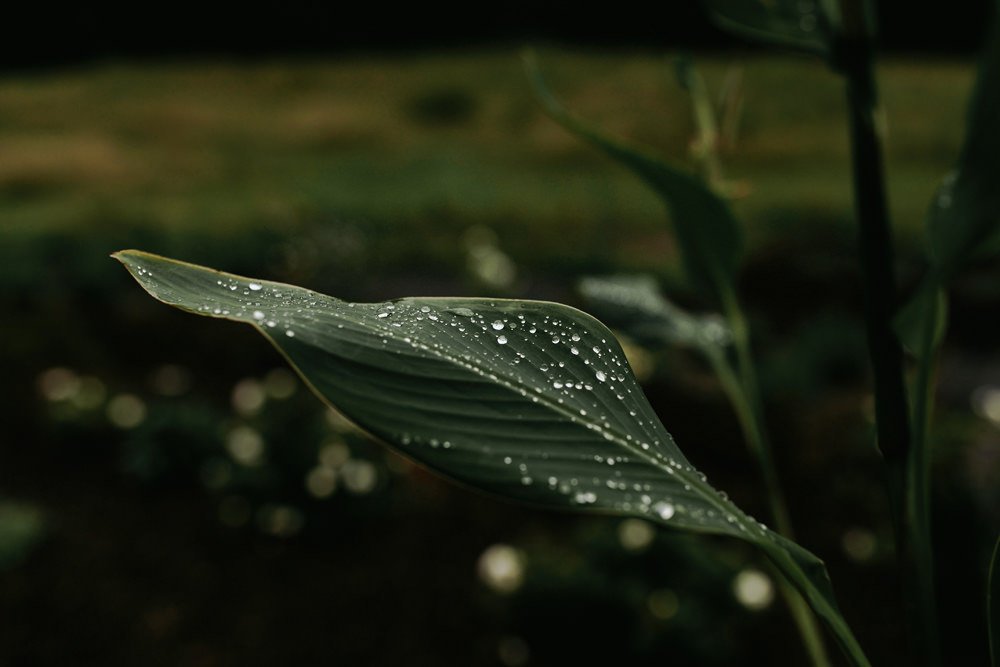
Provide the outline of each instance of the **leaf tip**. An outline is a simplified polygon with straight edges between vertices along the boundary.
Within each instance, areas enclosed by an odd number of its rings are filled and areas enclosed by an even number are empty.
[[[127,265],[136,255],[141,254],[141,251],[130,249],[123,249],[110,254],[110,257],[122,263]]]

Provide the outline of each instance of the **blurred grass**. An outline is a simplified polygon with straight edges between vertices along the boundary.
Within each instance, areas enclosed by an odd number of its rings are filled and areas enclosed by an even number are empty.
[[[332,62],[102,64],[70,71],[0,78],[0,237],[26,243],[50,235],[84,235],[127,226],[158,236],[211,231],[219,235],[261,229],[277,235],[292,234],[319,220],[355,220],[377,225],[372,250],[411,252],[413,235],[433,228],[443,243],[471,224],[494,226],[516,261],[542,265],[551,256],[581,251],[564,247],[567,234],[625,266],[660,269],[670,246],[658,201],[626,173],[558,128],[534,105],[514,51],[371,58]],[[815,61],[757,57],[745,61],[745,112],[740,143],[727,163],[729,176],[747,181],[752,193],[737,203],[754,249],[776,234],[820,223],[850,226],[850,197],[842,93],[838,80]],[[893,212],[907,242],[915,241],[930,194],[956,155],[971,72],[967,63],[891,61],[879,68],[889,134],[888,161]],[[668,60],[659,56],[545,52],[541,59],[553,86],[571,109],[621,136],[645,143],[678,161],[685,161],[693,126],[686,96],[674,83]],[[696,57],[711,87],[717,88],[733,59]],[[445,246],[429,257],[457,252]]]

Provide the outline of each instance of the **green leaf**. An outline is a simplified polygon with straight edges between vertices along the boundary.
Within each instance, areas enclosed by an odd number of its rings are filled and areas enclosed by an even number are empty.
[[[832,37],[832,20],[828,2],[807,0],[703,0],[712,17],[720,27],[753,40],[782,46],[819,55],[825,58],[829,56]]]
[[[549,302],[453,298],[409,298],[381,303],[350,303],[287,284],[253,280],[137,251],[125,251],[115,255],[150,294],[161,301],[193,313],[246,323],[262,333],[287,359],[318,396],[401,453],[462,483],[509,498],[549,507],[604,511],[641,517],[674,528],[732,536],[760,546],[807,596],[827,606],[819,611],[863,665],[867,663],[836,610],[821,561],[756,522],[708,484],[677,447],[643,395],[613,334],[597,320],[569,306]]]
[[[743,240],[740,228],[726,200],[715,193],[697,176],[677,168],[641,149],[610,138],[568,113],[548,90],[533,55],[525,55],[525,65],[538,99],[549,116],[569,131],[599,148],[628,167],[656,191],[668,208],[687,274],[695,285],[721,302],[725,300],[727,293],[732,291],[743,250]]]
[[[927,275],[917,290],[896,316],[893,325],[902,342],[910,352],[919,357],[931,354],[943,340],[947,324],[947,294],[941,287],[936,272]]]
[[[1000,8],[998,8],[992,38],[981,61],[974,91],[969,105],[966,137],[957,165],[940,186],[927,219],[927,233],[932,263],[945,281],[970,263],[1000,251],[1000,121],[1000,50]]]
[[[664,345],[677,345],[705,350],[725,348],[732,344],[732,333],[720,315],[693,315],[676,306],[663,296],[654,278],[650,276],[616,276],[612,277],[586,277],[579,282],[579,291],[590,308],[606,322],[640,342]]]
[[[989,569],[987,588],[987,610],[989,642],[992,667],[1000,667],[1000,536],[994,547]]]

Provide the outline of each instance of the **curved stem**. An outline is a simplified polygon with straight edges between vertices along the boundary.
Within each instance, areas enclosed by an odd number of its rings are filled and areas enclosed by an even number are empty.
[[[718,348],[707,348],[705,353],[735,412],[745,439],[759,466],[768,498],[769,508],[778,532],[789,539],[793,538],[792,523],[773,463],[770,445],[763,423],[763,414],[755,368],[750,350],[748,329],[743,314],[732,291],[727,289],[723,307],[734,337],[738,370],[734,370],[730,362]],[[797,591],[791,581],[780,581],[779,589],[787,605],[812,662],[817,667],[829,667],[830,661],[820,628],[807,602]]]
[[[788,583],[796,589],[811,609],[827,623],[844,655],[854,667],[872,667],[860,645],[834,603],[831,592],[824,594],[792,554],[796,546],[793,542],[784,545],[763,543],[757,544],[771,561],[785,576]]]
[[[922,641],[922,645],[932,651],[928,657],[931,665],[939,661],[939,641],[935,608],[935,583],[931,528],[931,448],[929,438],[935,385],[934,376],[940,343],[944,312],[944,295],[932,277],[926,298],[930,300],[921,323],[920,342],[917,358],[917,371],[912,387],[912,449],[907,462],[906,479],[906,511],[905,522],[911,551],[914,585],[913,596],[914,612],[921,633],[930,633]]]

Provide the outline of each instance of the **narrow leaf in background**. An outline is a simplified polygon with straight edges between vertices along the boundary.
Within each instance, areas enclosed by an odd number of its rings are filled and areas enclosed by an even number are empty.
[[[956,167],[941,186],[932,205],[927,224],[928,245],[932,263],[943,284],[955,273],[971,262],[1000,251],[1000,154],[1000,79],[1000,6],[995,11],[993,34],[981,61],[973,94],[969,105],[966,137]]]
[[[667,206],[687,274],[694,285],[720,303],[730,300],[743,251],[743,235],[727,201],[711,190],[700,178],[638,148],[613,139],[571,115],[549,91],[533,54],[529,53],[524,58],[527,71],[538,99],[549,116],[569,131],[597,147],[630,169],[650,185]]]
[[[720,27],[753,40],[769,43],[815,54],[827,58],[830,53],[832,13],[825,0],[703,0],[713,19]]]
[[[648,344],[675,345],[706,350],[720,350],[732,345],[732,333],[720,314],[694,315],[683,310],[664,297],[653,276],[632,276],[588,277],[579,282],[579,291],[589,308],[612,326],[623,331],[639,342]]]

